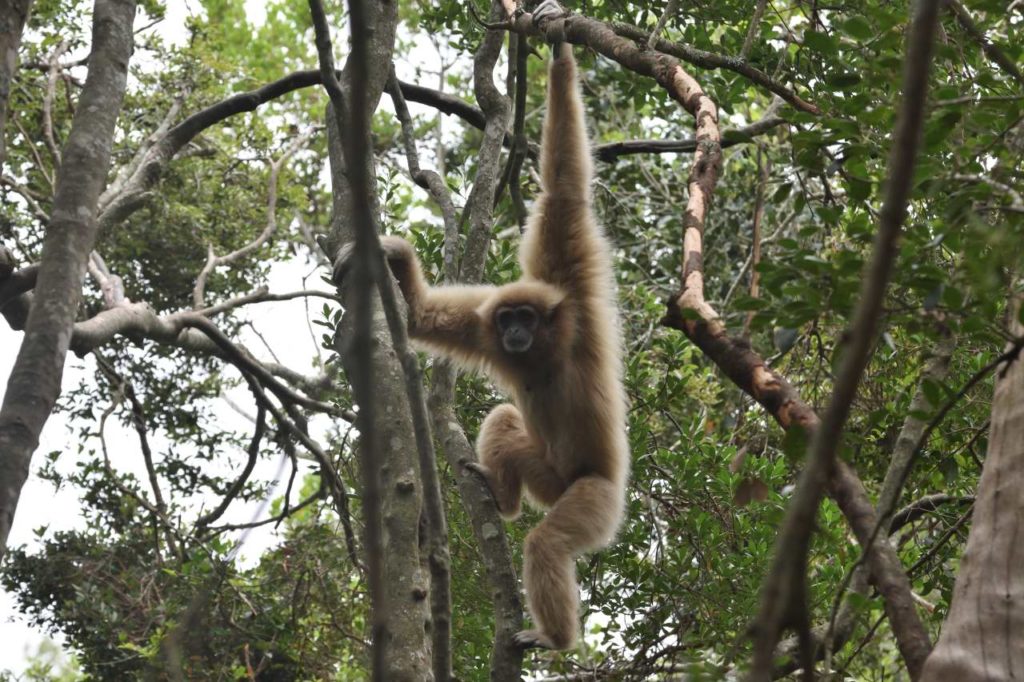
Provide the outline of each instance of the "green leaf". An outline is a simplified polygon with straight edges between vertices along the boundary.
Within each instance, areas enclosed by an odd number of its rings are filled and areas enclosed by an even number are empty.
[[[859,41],[866,41],[874,36],[874,32],[869,22],[864,18],[860,16],[853,16],[845,21],[841,26],[841,30],[846,34],[852,38]]]

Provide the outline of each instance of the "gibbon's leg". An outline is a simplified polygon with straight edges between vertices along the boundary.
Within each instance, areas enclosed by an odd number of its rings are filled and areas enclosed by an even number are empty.
[[[523,647],[540,647],[552,649],[567,649],[574,645],[578,636],[578,587],[575,577],[574,559],[584,552],[606,546],[614,536],[621,518],[621,487],[601,476],[589,475],[577,479],[559,499],[540,524],[529,533],[524,544],[524,580],[528,605],[537,629],[521,631],[514,638]]]
[[[430,287],[423,273],[419,259],[411,245],[399,236],[381,236],[381,247],[389,267],[398,284],[409,309],[409,333],[411,337],[429,344],[442,353],[471,363],[486,359],[481,341],[481,321],[476,311],[493,292],[493,286],[466,286]],[[350,268],[354,244],[349,244],[339,252],[334,265],[334,281],[340,285]]]
[[[510,520],[518,517],[521,510],[522,487],[524,483],[532,498],[546,506],[554,504],[567,488],[565,482],[544,458],[541,448],[528,434],[519,410],[511,404],[502,404],[493,409],[483,423],[477,443],[477,450],[480,461],[466,465],[484,478],[503,517]]]

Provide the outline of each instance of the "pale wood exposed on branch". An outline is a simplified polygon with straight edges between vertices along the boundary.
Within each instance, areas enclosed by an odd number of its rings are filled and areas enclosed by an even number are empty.
[[[228,265],[248,257],[268,242],[277,230],[277,202],[279,174],[293,155],[307,145],[314,131],[310,131],[295,138],[291,144],[286,147],[279,157],[270,163],[267,194],[267,216],[264,228],[254,239],[240,247],[224,255],[216,255],[213,243],[208,245],[208,254],[206,262],[197,277],[193,291],[193,307],[199,309],[205,305],[205,285],[208,277],[217,267]]]

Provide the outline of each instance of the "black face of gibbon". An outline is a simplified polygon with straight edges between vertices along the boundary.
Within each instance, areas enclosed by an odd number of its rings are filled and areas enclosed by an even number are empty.
[[[527,305],[512,306],[504,306],[497,308],[494,314],[494,324],[500,339],[503,349],[509,354],[519,354],[527,352],[533,346],[539,323],[539,316],[533,306]]]

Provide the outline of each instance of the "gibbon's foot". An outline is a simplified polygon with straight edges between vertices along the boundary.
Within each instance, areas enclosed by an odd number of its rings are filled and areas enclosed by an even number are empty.
[[[513,636],[513,640],[520,648],[524,649],[538,648],[552,650],[557,649],[551,639],[538,630],[524,630],[517,633]]]

